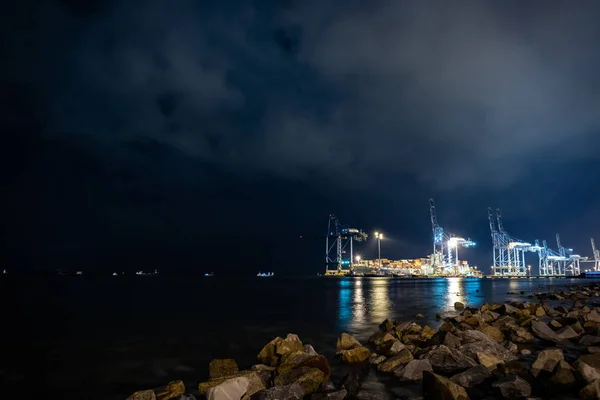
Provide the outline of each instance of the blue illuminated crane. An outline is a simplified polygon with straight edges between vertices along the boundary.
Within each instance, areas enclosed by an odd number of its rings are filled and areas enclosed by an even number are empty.
[[[326,252],[325,257],[326,271],[342,271],[344,266],[351,267],[353,260],[353,241],[363,241],[367,239],[368,235],[362,230],[341,225],[338,218],[334,215],[330,213],[328,224],[328,231],[326,237]],[[344,257],[347,253],[348,257]]]
[[[500,209],[496,209],[497,230],[495,227],[492,210],[489,206],[488,211],[488,217],[493,245],[493,263],[492,268],[494,276],[526,276],[528,272],[525,262],[525,252],[531,251],[532,245],[519,239],[512,237],[506,232],[504,228]]]

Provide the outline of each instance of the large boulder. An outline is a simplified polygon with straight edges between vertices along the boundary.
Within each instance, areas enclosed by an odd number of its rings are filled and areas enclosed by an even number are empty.
[[[500,316],[500,314],[487,310],[483,312],[482,312],[481,316],[484,322],[489,324],[497,320]]]
[[[579,398],[582,400],[595,400],[600,399],[600,380],[596,380],[591,382],[581,389],[579,393]]]
[[[505,339],[505,336],[500,329],[490,325],[479,326],[478,330],[484,334],[498,343],[502,343]]]
[[[425,371],[423,374],[423,396],[424,400],[469,400],[469,396],[467,394],[465,389],[461,386],[444,377],[429,371]]]
[[[525,398],[531,395],[531,387],[529,383],[523,379],[517,376],[511,376],[494,383],[493,386],[498,389],[503,397],[508,399],[517,398]]]
[[[272,340],[266,345],[263,348],[259,353],[257,358],[260,363],[274,367],[278,365],[279,361],[279,357],[276,352],[277,345],[285,339],[280,337],[276,337],[276,338]]]
[[[592,311],[587,314],[584,317],[585,322],[593,322],[600,323],[600,316],[596,311]]]
[[[286,338],[280,341],[276,345],[276,354],[281,356],[291,352],[298,351],[303,351],[304,349],[303,344],[297,335],[293,334],[288,334]]]
[[[376,351],[381,354],[385,354],[390,348],[398,339],[391,334],[386,332],[383,336],[374,338],[373,342],[372,342],[375,347]]]
[[[319,355],[314,356],[309,356],[297,365],[298,368],[307,367],[312,368],[316,368],[322,371],[324,375],[324,380],[328,380],[331,374],[331,367],[326,357]]]
[[[571,326],[566,326],[562,328],[557,330],[556,332],[560,339],[565,340],[573,340],[579,338],[579,334],[576,332],[574,330]]]
[[[235,374],[239,372],[238,364],[232,359],[213,359],[209,364],[209,378],[217,378],[221,377]]]
[[[585,335],[579,340],[578,344],[584,346],[596,346],[600,345],[600,337],[591,335]]]
[[[537,357],[531,368],[531,372],[533,376],[537,378],[542,372],[551,373],[559,363],[560,361],[564,360],[564,355],[560,349],[547,349],[540,352]]]
[[[341,337],[337,339],[336,350],[337,354],[341,354],[344,350],[349,350],[363,346],[360,342],[352,336],[346,333],[342,333]]]
[[[185,393],[186,389],[184,384],[182,380],[173,381],[169,382],[166,386],[159,389],[155,390],[157,400],[167,400],[172,398],[176,398]]]
[[[477,359],[481,365],[485,366],[489,371],[492,371],[497,368],[495,367],[499,364],[503,364],[504,363],[503,359],[497,357],[491,354],[490,354],[483,352],[477,352],[476,357],[477,355]]]
[[[156,400],[156,395],[154,391],[155,390],[144,390],[140,391],[137,391],[127,398],[127,400]]]
[[[469,369],[461,373],[452,376],[451,380],[456,383],[464,387],[469,388],[479,385],[487,379],[492,376],[488,368],[483,365],[480,365]]]
[[[304,393],[302,388],[299,383],[295,382],[289,385],[275,386],[261,391],[252,396],[252,400],[302,400],[304,397]]]
[[[531,325],[534,335],[543,340],[555,343],[560,343],[565,341],[559,337],[557,333],[550,328],[547,324],[541,321],[533,321]]]
[[[417,382],[422,380],[424,371],[429,371],[433,372],[433,370],[429,360],[412,360],[407,364],[400,367],[394,371],[394,375],[402,382]]]
[[[594,353],[580,356],[574,364],[574,366],[583,378],[588,383],[600,378],[600,353]]]
[[[434,372],[447,375],[452,375],[463,371],[478,365],[473,359],[462,352],[458,350],[449,348],[443,345],[441,345],[432,347],[429,352],[424,354],[419,358],[429,360]]]
[[[206,396],[208,392],[211,388],[219,385],[230,380],[234,380],[240,377],[245,377],[248,381],[248,387],[246,393],[249,397],[250,396],[257,392],[266,388],[267,384],[264,380],[262,376],[260,371],[241,371],[234,375],[212,379],[208,381],[199,383],[198,390],[202,395]]]
[[[554,374],[550,380],[549,391],[552,393],[566,391],[575,385],[576,381],[574,370],[565,360],[561,360],[558,364],[554,373]]]
[[[370,357],[371,351],[365,347],[361,346],[347,350],[342,350],[341,354],[342,356],[342,360],[346,363],[351,364],[355,364],[360,363],[364,361]]]
[[[479,352],[489,354],[501,359],[506,362],[517,359],[517,357],[500,344],[493,340],[483,333],[475,330],[467,331],[459,333],[462,344],[458,350],[467,356],[473,359],[476,359]]]
[[[298,383],[302,388],[305,395],[308,395],[316,392],[321,384],[325,381],[325,374],[320,369],[311,367],[301,367],[276,376],[274,381],[276,385],[288,385],[294,383]]]
[[[521,327],[511,328],[510,331],[509,338],[512,342],[524,344],[525,343],[532,343],[535,341],[534,336],[530,333],[524,328]]]
[[[392,357],[388,358],[377,366],[377,369],[381,372],[392,372],[400,366],[408,363],[413,360],[413,357],[409,350],[405,348],[396,355]]]
[[[248,392],[249,384],[249,380],[243,376],[239,376],[234,378],[226,380],[219,384],[208,389],[206,396],[208,400],[239,400]]]

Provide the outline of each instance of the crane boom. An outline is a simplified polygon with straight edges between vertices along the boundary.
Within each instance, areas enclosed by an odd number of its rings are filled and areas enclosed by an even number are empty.
[[[502,220],[502,216],[499,208],[497,208],[496,211],[497,220],[498,224],[498,231],[502,233],[505,233]]]

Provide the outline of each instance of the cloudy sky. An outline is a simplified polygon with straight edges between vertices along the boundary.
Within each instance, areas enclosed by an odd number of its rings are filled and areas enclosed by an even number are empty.
[[[487,206],[502,207],[507,230],[524,240],[548,239],[551,244],[559,231],[565,244],[588,256],[590,235],[600,236],[600,74],[600,27],[598,2],[446,1],[233,1],[154,0],[122,2],[65,0],[14,4],[2,18],[6,52],[2,78],[3,173],[7,187],[1,245],[11,264],[50,269],[60,263],[87,263],[100,269],[111,263],[144,260],[201,269],[225,257],[218,267],[228,271],[252,270],[262,262],[283,273],[312,274],[321,270],[327,214],[336,212],[344,222],[367,230],[380,229],[389,235],[383,256],[408,258],[426,256],[430,240],[428,197],[436,198],[439,221],[446,229],[479,241],[479,248],[466,255],[481,267],[489,267],[491,246],[486,217]],[[369,244],[362,251],[373,257]]]

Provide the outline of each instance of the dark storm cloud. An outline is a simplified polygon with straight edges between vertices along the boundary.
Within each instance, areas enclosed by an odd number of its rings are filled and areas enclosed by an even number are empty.
[[[516,2],[466,1],[456,2],[416,1],[344,2],[344,7],[330,6],[322,2],[294,2],[291,6],[238,2],[223,5],[187,0],[155,1],[93,3],[83,8],[76,2],[55,3],[29,17],[37,47],[29,51],[15,44],[14,55],[22,63],[16,74],[39,94],[37,99],[45,104],[43,124],[47,132],[67,132],[105,141],[148,140],[178,149],[185,155],[251,175],[264,171],[282,177],[306,178],[340,172],[344,184],[369,181],[376,177],[411,176],[430,187],[453,189],[483,184],[506,185],[531,177],[530,168],[550,162],[555,166],[592,156],[597,148],[600,123],[600,68],[598,6],[592,2],[547,2],[537,8]]]

